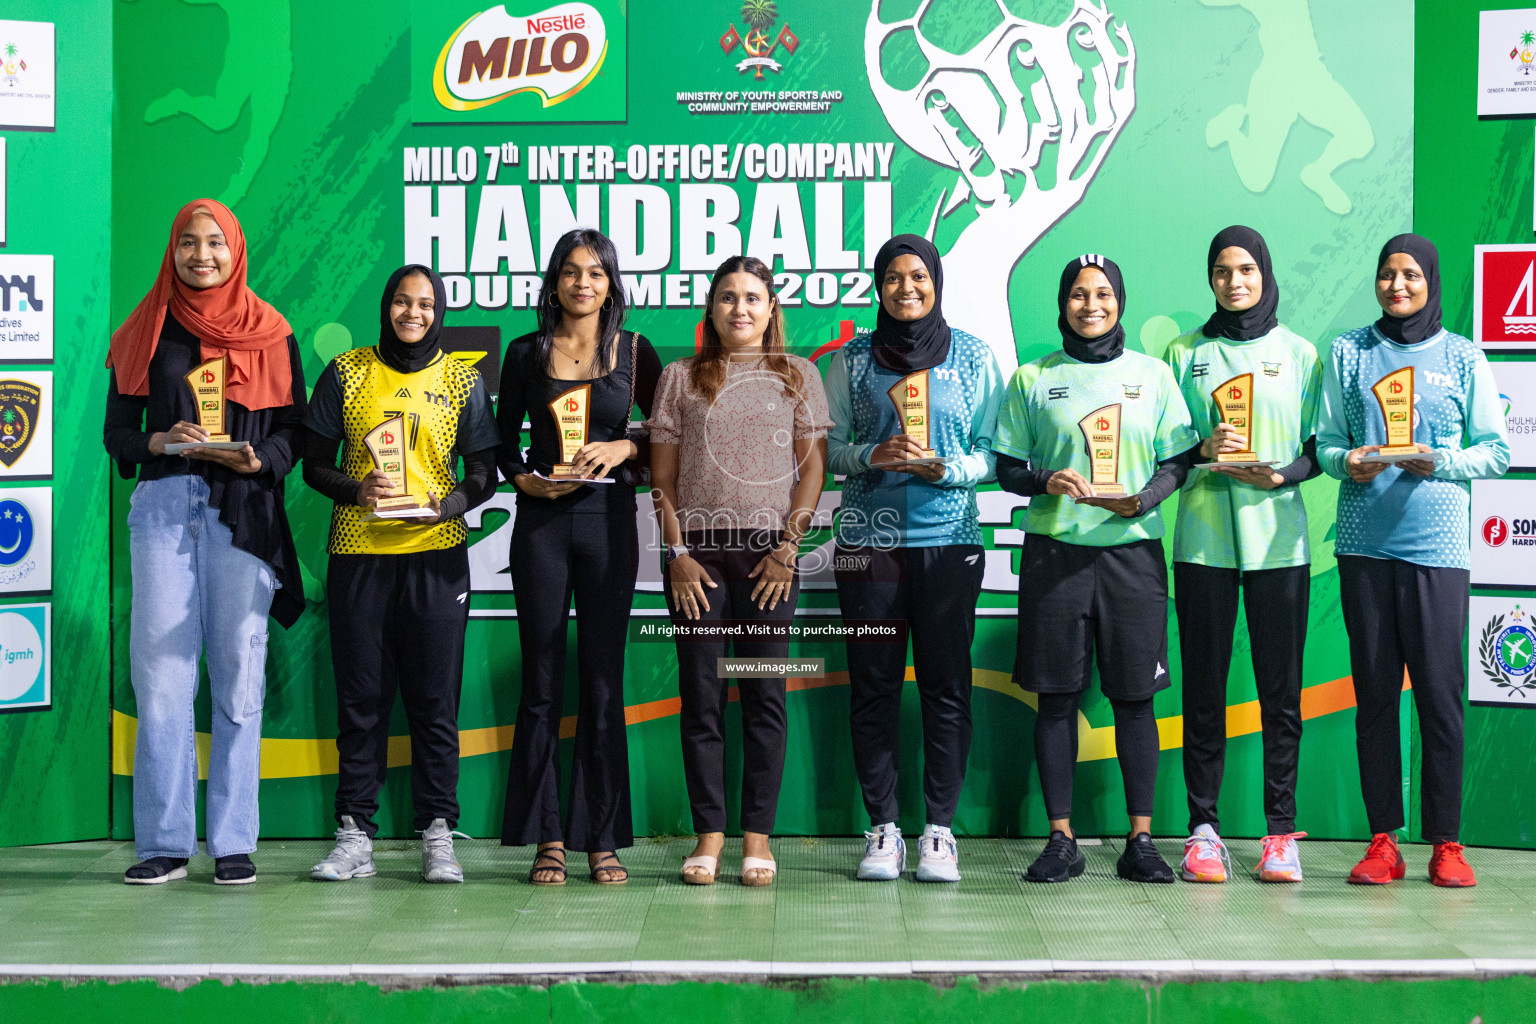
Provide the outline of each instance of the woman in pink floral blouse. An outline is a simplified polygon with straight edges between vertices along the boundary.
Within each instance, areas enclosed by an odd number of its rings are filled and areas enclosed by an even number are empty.
[[[684,882],[711,885],[717,876],[726,823],[723,727],[730,680],[717,673],[718,658],[785,658],[789,647],[787,633],[745,637],[747,623],[787,627],[799,597],[795,569],[800,540],[808,529],[825,480],[826,432],[831,423],[820,376],[809,360],[786,354],[784,320],[768,267],[754,257],[731,257],[716,270],[705,305],[702,352],[663,370],[649,422],[654,499],[664,544],[669,606],[675,624],[695,630],[719,630],[723,636],[678,638],[683,758],[697,844],[681,870]],[[785,678],[738,678],[742,712],[744,764],[741,805],[743,839],[742,884],[770,885],[776,871],[769,847],[783,771],[786,741]]]

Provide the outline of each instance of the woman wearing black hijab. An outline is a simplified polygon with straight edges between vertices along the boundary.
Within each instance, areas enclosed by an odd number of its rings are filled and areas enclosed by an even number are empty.
[[[1349,877],[1350,883],[1381,884],[1404,878],[1406,868],[1393,833],[1404,825],[1399,717],[1405,667],[1412,683],[1422,751],[1422,836],[1435,845],[1427,872],[1434,885],[1461,887],[1477,884],[1458,841],[1462,791],[1464,658],[1470,582],[1470,481],[1501,476],[1508,467],[1509,445],[1497,387],[1481,349],[1441,326],[1438,255],[1432,242],[1408,233],[1389,240],[1378,257],[1375,284],[1381,319],[1336,338],[1325,374],[1317,453],[1325,472],[1341,481],[1338,501],[1336,554],[1357,706],[1356,729],[1363,795],[1373,841]],[[1412,399],[1412,446],[1425,456],[1389,464],[1379,452],[1390,440],[1375,386],[1389,395],[1407,386]]]
[[[900,620],[900,635],[887,642],[850,644],[848,652],[855,765],[872,825],[858,878],[896,880],[905,868],[905,846],[897,820],[897,770],[900,708],[909,633],[923,717],[925,821],[917,880],[954,881],[960,879],[952,825],[959,798],[970,740],[971,642],[984,565],[974,488],[994,475],[992,439],[1003,380],[988,344],[945,323],[941,308],[943,273],[937,249],[918,235],[898,235],[881,247],[874,263],[880,306],[874,332],[858,334],[832,356],[825,387],[834,426],[828,437],[828,468],[846,476],[838,522],[835,571],[844,620]],[[892,392],[918,401],[898,414]]]
[[[1092,253],[1069,261],[1060,278],[1058,301],[1062,350],[1019,367],[997,417],[998,480],[1004,489],[1030,497],[1020,571],[1016,684],[1039,696],[1034,743],[1051,834],[1044,849],[1024,877],[1033,882],[1063,882],[1082,873],[1086,864],[1070,824],[1079,704],[1097,662],[1102,688],[1114,709],[1116,745],[1124,780],[1130,835],[1116,868],[1121,877],[1137,882],[1172,882],[1174,876],[1149,839],[1160,741],[1151,699],[1171,682],[1167,668],[1167,581],[1162,542],[1164,527],[1157,505],[1183,483],[1188,452],[1199,443],[1173,376],[1159,360],[1124,348],[1125,289],[1116,263]]]
[[[452,830],[457,821],[458,713],[468,608],[469,574],[463,513],[485,501],[494,490],[498,435],[486,386],[474,368],[440,351],[446,293],[439,275],[423,265],[409,265],[392,274],[381,296],[379,344],[342,353],[327,367],[317,382],[308,411],[305,481],[335,502],[330,529],[327,595],[337,696],[339,774],[336,798],[336,847],[310,874],[320,880],[342,880],[375,874],[371,841],[377,830],[378,794],[386,775],[390,712],[398,689],[409,720],[414,828],[423,835],[422,876],[428,882],[461,882],[463,872],[453,855]],[[365,445],[364,436],[394,417],[402,417],[406,492],[423,503],[424,516],[379,519],[370,514],[381,499],[397,496]]]
[[[1206,464],[1241,451],[1253,453],[1234,464],[1193,470],[1180,496],[1173,556],[1175,603],[1181,642],[1184,737],[1183,758],[1190,816],[1181,875],[1188,882],[1224,882],[1230,860],[1220,836],[1217,809],[1225,758],[1227,687],[1240,590],[1243,597],[1261,714],[1264,756],[1264,804],[1267,830],[1255,876],[1262,881],[1301,882],[1295,797],[1302,723],[1300,700],[1310,584],[1310,556],[1306,510],[1298,484],[1317,475],[1314,432],[1321,395],[1322,366],[1313,345],[1277,322],[1279,292],[1265,239],[1249,227],[1230,226],[1216,235],[1208,248],[1206,279],[1217,305],[1205,325],[1171,342],[1164,358],[1178,381],[1195,429],[1204,437],[1198,462]],[[1217,393],[1251,403],[1229,423],[1216,406]]]

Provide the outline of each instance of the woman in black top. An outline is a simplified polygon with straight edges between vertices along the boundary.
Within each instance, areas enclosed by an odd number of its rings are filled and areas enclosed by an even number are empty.
[[[624,649],[638,562],[635,497],[644,445],[626,437],[635,402],[648,417],[661,366],[649,342],[621,328],[626,308],[615,249],[609,239],[595,230],[577,229],[562,237],[553,251],[539,298],[540,329],[511,341],[503,363],[498,413],[502,441],[497,465],[519,493],[509,561],[517,602],[523,678],[510,764],[502,838],[503,845],[539,844],[529,881],[539,886],[565,883],[565,846],[588,853],[590,878],[601,884],[620,884],[628,879],[614,852],[633,844],[623,691]],[[567,618],[573,594],[578,621],[579,702],[568,823],[561,829],[557,751],[563,706]],[[587,440],[571,461],[571,472],[578,477],[613,479],[605,484],[550,480],[555,464],[564,461],[552,402],[582,387],[590,387]],[[528,416],[530,448],[523,452],[519,431]]]
[[[138,477],[128,518],[133,593],[129,657],[138,715],[132,802],[138,862],[124,873],[129,884],[157,884],[186,876],[186,863],[197,851],[196,799],[198,780],[193,703],[199,684],[199,657],[206,654],[213,714],[207,793],[207,850],[216,860],[215,883],[240,884],[256,880],[251,854],[257,840],[260,737],[269,613],[287,628],[304,609],[298,562],[284,509],[283,481],[300,457],[306,391],[298,348],[286,319],[247,288],[246,246],[240,225],[227,207],[199,198],[177,213],[156,283],[111,339],[104,442],[124,478]],[[224,429],[240,448],[172,450],[166,446],[207,441],[186,375],[214,360],[204,373],[226,372]]]

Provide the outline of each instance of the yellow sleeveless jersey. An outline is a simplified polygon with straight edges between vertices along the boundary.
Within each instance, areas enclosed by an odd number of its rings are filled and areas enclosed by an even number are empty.
[[[342,391],[343,444],[341,470],[360,481],[375,467],[363,443],[364,435],[384,421],[398,415],[405,417],[410,494],[424,500],[429,490],[441,500],[456,484],[460,419],[479,380],[478,370],[444,354],[416,373],[400,373],[379,360],[374,346],[347,351],[333,361]],[[408,520],[362,520],[366,510],[354,504],[337,504],[333,511],[328,549],[331,554],[399,554],[451,548],[464,542],[468,533],[461,516],[428,526]]]

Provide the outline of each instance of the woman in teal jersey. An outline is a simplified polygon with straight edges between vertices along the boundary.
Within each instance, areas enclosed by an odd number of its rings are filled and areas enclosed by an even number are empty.
[[[829,469],[846,476],[836,534],[835,571],[844,621],[900,621],[900,635],[888,642],[852,644],[848,651],[855,765],[872,825],[857,877],[874,880],[897,879],[905,868],[905,847],[897,821],[897,771],[900,709],[909,632],[923,719],[926,817],[917,880],[958,881],[957,849],[951,832],[970,742],[971,640],[985,562],[974,488],[994,474],[992,438],[1003,381],[988,344],[948,325],[941,311],[943,272],[937,250],[922,237],[900,234],[882,246],[874,263],[880,302],[875,331],[857,335],[833,355],[825,386],[834,426],[828,436]]]
[[[1216,310],[1202,327],[1173,341],[1164,356],[1183,393],[1195,428],[1204,436],[1199,461],[1208,464],[1219,457],[1236,461],[1193,470],[1181,494],[1173,554],[1174,600],[1180,628],[1184,734],[1183,757],[1191,823],[1181,873],[1186,882],[1224,882],[1230,861],[1218,831],[1217,803],[1225,766],[1227,688],[1240,590],[1243,596],[1261,712],[1264,758],[1264,801],[1267,829],[1255,875],[1263,881],[1292,882],[1302,880],[1295,826],[1295,792],[1302,725],[1300,697],[1310,581],[1307,517],[1298,484],[1317,475],[1314,432],[1321,391],[1321,365],[1313,345],[1277,322],[1279,291],[1266,242],[1256,231],[1238,224],[1218,232],[1208,248],[1207,281],[1216,297]],[[1226,401],[1231,412],[1224,416],[1216,402]]]
[[[1130,835],[1116,869],[1122,878],[1141,882],[1172,882],[1174,876],[1149,838],[1160,739],[1151,698],[1167,686],[1167,582],[1158,505],[1184,482],[1187,455],[1199,442],[1172,375],[1162,362],[1124,348],[1125,290],[1118,266],[1101,255],[1089,254],[1067,263],[1057,292],[1063,348],[1016,370],[999,414],[996,445],[999,484],[1030,499],[1020,574],[1016,684],[1040,696],[1035,731],[1036,756],[1051,832],[1045,848],[1024,877],[1033,882],[1063,882],[1082,873],[1086,865],[1070,824],[1079,701],[1090,681],[1093,659],[1114,712],[1116,744],[1125,786]]]
[[[1464,658],[1470,579],[1470,480],[1501,476],[1508,467],[1509,447],[1498,392],[1486,359],[1474,343],[1441,327],[1438,255],[1432,242],[1406,233],[1387,242],[1377,260],[1376,297],[1384,315],[1373,324],[1337,337],[1326,371],[1317,449],[1325,472],[1339,480],[1336,553],[1357,705],[1356,727],[1362,786],[1372,841],[1348,881],[1378,885],[1404,877],[1406,868],[1392,833],[1404,826],[1399,713],[1405,667],[1412,684],[1423,750],[1422,833],[1435,845],[1428,870],[1431,883],[1454,888],[1477,883],[1458,841],[1462,790]],[[1382,446],[1398,444],[1388,427],[1391,395],[1411,395],[1411,446],[1426,457],[1391,463],[1383,461]]]

